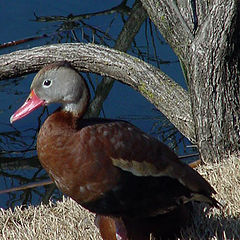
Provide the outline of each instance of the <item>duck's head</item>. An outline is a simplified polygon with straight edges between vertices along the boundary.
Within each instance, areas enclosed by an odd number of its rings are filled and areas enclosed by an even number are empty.
[[[47,65],[38,72],[34,78],[31,87],[31,92],[24,104],[12,115],[10,121],[11,123],[24,117],[33,111],[41,106],[47,105],[51,103],[61,103],[63,106],[63,110],[71,112],[74,115],[82,115],[85,111],[89,101],[89,90],[87,85],[84,79],[69,63],[65,62],[56,63]]]

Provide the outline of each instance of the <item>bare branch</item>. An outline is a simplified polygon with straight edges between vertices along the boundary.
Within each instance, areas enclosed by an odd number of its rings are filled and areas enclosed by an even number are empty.
[[[127,1],[124,0],[118,5],[109,9],[108,9],[101,11],[90,13],[86,13],[78,15],[73,15],[71,14],[66,17],[64,16],[37,16],[35,13],[35,21],[40,22],[70,22],[79,21],[85,19],[90,19],[88,18],[104,15],[108,15],[113,14],[117,12],[119,13],[123,13],[128,15],[130,11],[130,9],[126,4]]]
[[[141,2],[137,0],[133,6],[131,13],[129,17],[117,39],[114,48],[116,49],[124,52],[128,50],[132,43],[142,24],[147,17],[147,13],[146,12],[143,8]],[[101,82],[97,87],[94,98],[89,107],[87,114],[87,116],[92,117],[97,117],[99,114],[101,110],[103,103],[104,102],[113,86],[114,81],[115,80],[108,77],[104,77]]]

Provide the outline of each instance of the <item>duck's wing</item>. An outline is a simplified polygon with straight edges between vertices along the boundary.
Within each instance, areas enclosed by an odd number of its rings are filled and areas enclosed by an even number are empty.
[[[102,214],[108,214],[119,215],[123,214],[136,215],[153,215],[162,214],[172,210],[180,204],[184,204],[192,200],[206,202],[213,206],[218,206],[218,202],[211,196],[216,192],[207,181],[198,173],[186,164],[179,161],[175,153],[164,144],[160,142],[156,139],[146,134],[128,122],[115,121],[102,124],[98,124],[87,127],[90,141],[92,136],[94,136],[94,140],[99,143],[93,150],[103,156],[99,158],[99,165],[103,164],[103,157],[109,160],[104,163],[107,170],[110,165],[120,169],[116,175],[117,181],[112,174],[112,180],[115,184],[109,189],[103,192],[102,196],[95,201],[89,202],[83,206],[93,211]]]

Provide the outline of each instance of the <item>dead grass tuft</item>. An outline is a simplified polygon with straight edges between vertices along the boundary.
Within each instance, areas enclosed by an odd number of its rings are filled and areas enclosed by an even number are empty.
[[[42,205],[35,207],[31,206],[23,210],[19,207],[15,207],[14,211],[0,209],[0,239],[3,240],[33,240],[44,240],[48,239],[55,240],[73,240],[77,239],[88,240],[99,240],[101,239],[94,223],[94,215],[85,210],[72,200],[68,198],[64,198],[62,202],[58,202],[54,206],[51,202],[48,206]],[[180,240],[196,240],[213,239],[217,240],[240,239],[240,167],[238,157],[230,157],[222,162],[200,167],[198,169],[202,176],[209,180],[218,193],[216,198],[225,206],[221,209],[210,208],[202,204],[194,204],[194,217],[192,226],[182,231]]]
[[[36,240],[67,240],[80,239],[85,240],[89,239],[100,240],[101,238],[95,225],[94,224],[94,215],[84,209],[74,201],[72,199],[63,197],[63,201],[58,202],[54,206],[51,202],[49,205],[31,206],[23,210],[19,207],[15,207],[14,211],[0,209],[0,240]]]
[[[203,204],[199,204],[195,203],[194,206],[195,212],[194,210],[193,226],[183,231],[181,240],[197,239],[222,240],[236,239],[240,239],[240,166],[239,157],[232,156],[220,163],[216,163],[209,165],[201,166],[197,168],[198,172],[212,184],[218,194],[216,196],[217,200],[224,206],[220,209],[210,208]]]

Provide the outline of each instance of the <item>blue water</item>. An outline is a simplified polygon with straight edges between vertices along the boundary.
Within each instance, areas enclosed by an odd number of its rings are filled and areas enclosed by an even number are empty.
[[[0,81],[0,162],[7,158],[10,161],[16,158],[20,158],[19,163],[19,167],[11,168],[7,168],[5,164],[0,166],[4,167],[0,171],[0,190],[18,186],[28,182],[40,181],[46,177],[46,173],[38,168],[23,164],[24,159],[29,159],[36,156],[36,152],[33,150],[35,146],[37,130],[47,115],[46,111],[42,118],[38,118],[44,109],[39,109],[22,120],[16,122],[13,126],[9,123],[9,119],[12,114],[24,101],[29,93],[29,89],[34,73],[20,78]],[[65,16],[71,14],[75,15],[103,10],[116,6],[120,1],[78,1],[60,0],[49,1],[44,0],[18,1],[0,0],[0,43],[27,38],[33,36],[45,34],[51,34],[61,27],[62,22],[38,22],[34,21],[34,13],[38,16],[50,16],[54,15]],[[159,134],[158,129],[163,119],[162,114],[140,94],[122,83],[116,82],[103,107],[105,116],[109,118],[116,118],[128,120],[146,132],[149,133],[162,140],[163,136]],[[20,204],[37,204],[42,200],[42,196],[48,191],[47,188],[37,188],[32,191],[21,191],[0,195],[0,207],[13,207]],[[158,58],[172,63],[160,65],[161,69],[185,88],[186,87],[180,66],[175,55],[166,43],[162,44],[156,41]],[[109,34],[116,38],[123,25],[120,17],[116,14],[99,17],[94,17],[86,21],[86,23],[104,31],[108,28],[111,19],[115,19],[110,28]],[[28,48],[45,44],[56,43],[60,40],[55,34],[52,38],[46,38],[7,48],[0,50],[0,54],[8,53],[16,50]],[[137,45],[142,47],[146,45],[145,31],[144,23],[136,39]],[[179,147],[175,149],[180,155],[186,152],[181,141],[182,136],[178,133],[175,137],[174,141]],[[92,37],[91,33],[88,29],[82,28],[76,28],[75,31],[80,41],[87,42],[87,38],[83,38],[82,32],[84,31]],[[63,37],[62,43],[68,41],[66,35],[68,33],[70,37],[72,32],[60,32]],[[95,86],[102,77],[94,75],[93,82]],[[153,48],[150,42],[149,52],[152,57],[154,56]],[[51,113],[57,106],[53,106],[48,109]],[[169,140],[165,142],[171,146],[173,143]],[[157,66],[156,62],[149,60],[149,62]],[[113,46],[113,42],[107,41],[110,46]],[[130,7],[134,1],[129,1]],[[59,196],[56,190],[54,196]],[[135,55],[130,49],[129,53]],[[149,26],[148,28],[148,38],[149,36]],[[189,143],[186,139],[184,143]]]

